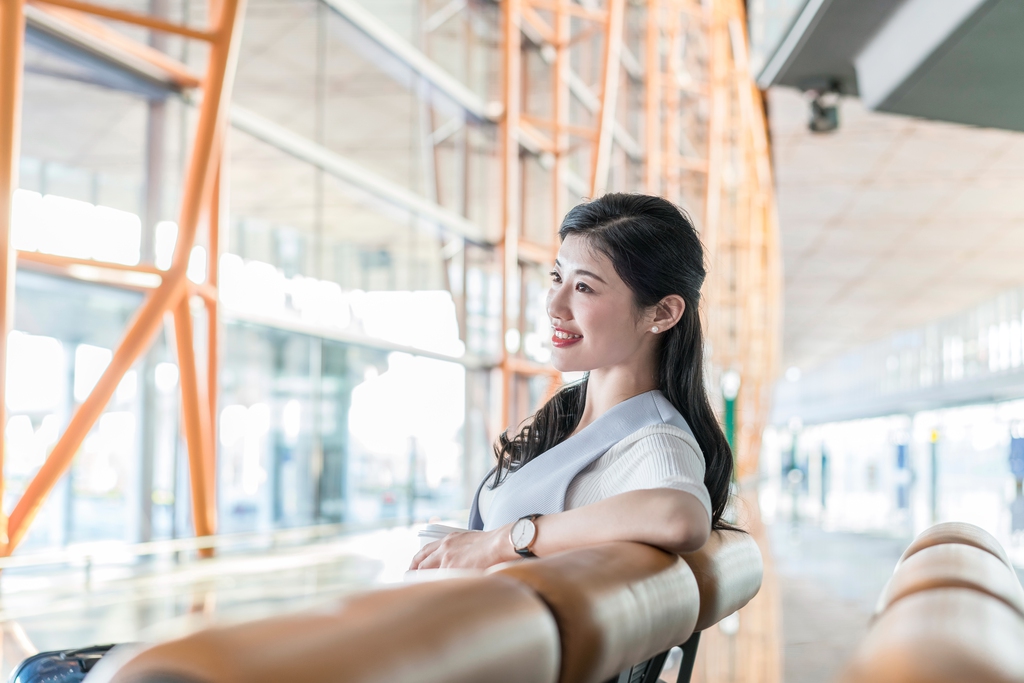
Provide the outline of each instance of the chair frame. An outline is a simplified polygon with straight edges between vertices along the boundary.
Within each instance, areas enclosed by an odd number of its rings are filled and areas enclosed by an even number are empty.
[[[617,677],[611,679],[606,683],[656,683],[659,679],[669,652],[665,651],[648,660],[622,671]],[[693,633],[687,641],[679,646],[683,655],[681,661],[676,683],[690,683],[700,639],[701,631]]]

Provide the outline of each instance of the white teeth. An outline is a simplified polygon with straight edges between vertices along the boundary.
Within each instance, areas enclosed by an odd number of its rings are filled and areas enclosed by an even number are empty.
[[[567,333],[557,330],[555,330],[554,333],[555,336],[560,339],[577,339],[582,337],[582,335],[575,335]]]

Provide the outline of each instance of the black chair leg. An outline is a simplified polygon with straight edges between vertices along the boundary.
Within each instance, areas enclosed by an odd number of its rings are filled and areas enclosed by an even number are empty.
[[[641,683],[657,683],[664,665],[666,658],[667,660],[668,650],[649,660],[648,666],[641,679]]]
[[[611,679],[605,683],[657,683],[669,653],[666,651],[648,660],[623,671],[616,677]],[[678,675],[676,683],[690,683],[700,637],[700,632],[695,632],[686,642],[679,646],[683,652]]]
[[[656,683],[666,660],[668,653],[667,651],[657,655],[652,658],[623,671],[616,677],[609,680],[605,683]]]
[[[682,658],[677,679],[677,683],[689,683],[691,679],[692,674],[695,663],[696,655],[699,644],[701,632],[694,633],[684,644],[680,646],[682,650]]]

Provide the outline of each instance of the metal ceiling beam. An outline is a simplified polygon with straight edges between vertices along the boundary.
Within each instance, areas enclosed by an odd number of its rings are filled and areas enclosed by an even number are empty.
[[[390,205],[438,226],[446,231],[480,245],[491,246],[482,227],[447,209],[375,173],[352,161],[249,110],[232,105],[229,119],[233,126],[295,157],[311,164]],[[152,97],[180,92],[184,86],[198,85],[198,78],[176,70],[166,70],[146,59],[150,55],[138,56],[115,41],[105,40],[94,32],[94,27],[79,26],[82,20],[72,22],[68,19],[27,5],[25,11],[29,35],[45,36],[47,48],[62,55],[74,57],[77,62],[106,71],[119,82],[132,83],[145,94]],[[185,100],[195,105],[199,100],[186,94]]]
[[[878,109],[910,81],[914,73],[945,45],[985,4],[987,0],[959,0],[955,2],[939,3],[923,0],[911,0],[900,7],[854,59],[861,99],[869,109]]]
[[[474,121],[493,124],[499,123],[504,114],[504,105],[498,101],[486,102],[355,0],[323,0],[356,31],[348,36],[347,45],[361,51],[367,58],[401,84],[442,109],[458,108]],[[572,93],[591,113],[598,114],[602,99],[570,69],[569,85]],[[614,141],[635,161],[642,161],[643,157],[641,146],[622,124],[615,121],[612,130]],[[642,78],[642,68],[631,53],[621,52],[621,63],[634,78]],[[548,45],[531,25],[524,21],[519,27],[527,39],[541,47]],[[520,138],[519,142],[526,151],[534,155],[542,153],[527,139]],[[388,59],[395,60],[391,65],[387,64]]]
[[[335,341],[368,349],[405,353],[411,355],[458,364],[470,370],[488,370],[497,366],[493,360],[467,353],[460,357],[450,355],[413,346],[395,343],[390,341],[346,330],[339,330],[311,324],[298,320],[288,320],[251,311],[224,309],[224,318],[228,321],[271,328],[277,330],[284,330],[314,337]]]
[[[764,89],[773,84],[775,80],[783,69],[791,63],[801,45],[805,43],[812,29],[821,19],[829,5],[829,0],[809,0],[804,6],[799,13],[780,44],[763,69],[757,80],[759,86]]]
[[[230,122],[233,127],[248,134],[316,167],[362,191],[451,233],[477,244],[491,246],[482,227],[451,211],[331,150],[289,130],[249,110],[233,105],[230,111]]]
[[[389,73],[397,80],[413,90],[420,90],[426,83],[427,91],[418,93],[432,100],[443,108],[445,104],[456,106],[477,122],[496,123],[503,115],[503,105],[499,102],[486,102],[436,63],[402,37],[355,0],[322,0],[360,35],[349,35],[348,45],[360,50],[378,67]],[[389,56],[396,62],[389,65],[386,61]],[[400,73],[404,68],[412,73]]]

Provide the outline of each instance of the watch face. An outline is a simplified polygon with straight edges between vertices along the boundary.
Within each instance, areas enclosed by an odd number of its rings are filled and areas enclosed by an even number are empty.
[[[511,538],[513,545],[516,549],[526,549],[532,542],[536,532],[536,528],[533,521],[529,519],[519,519],[513,526],[511,530]]]

